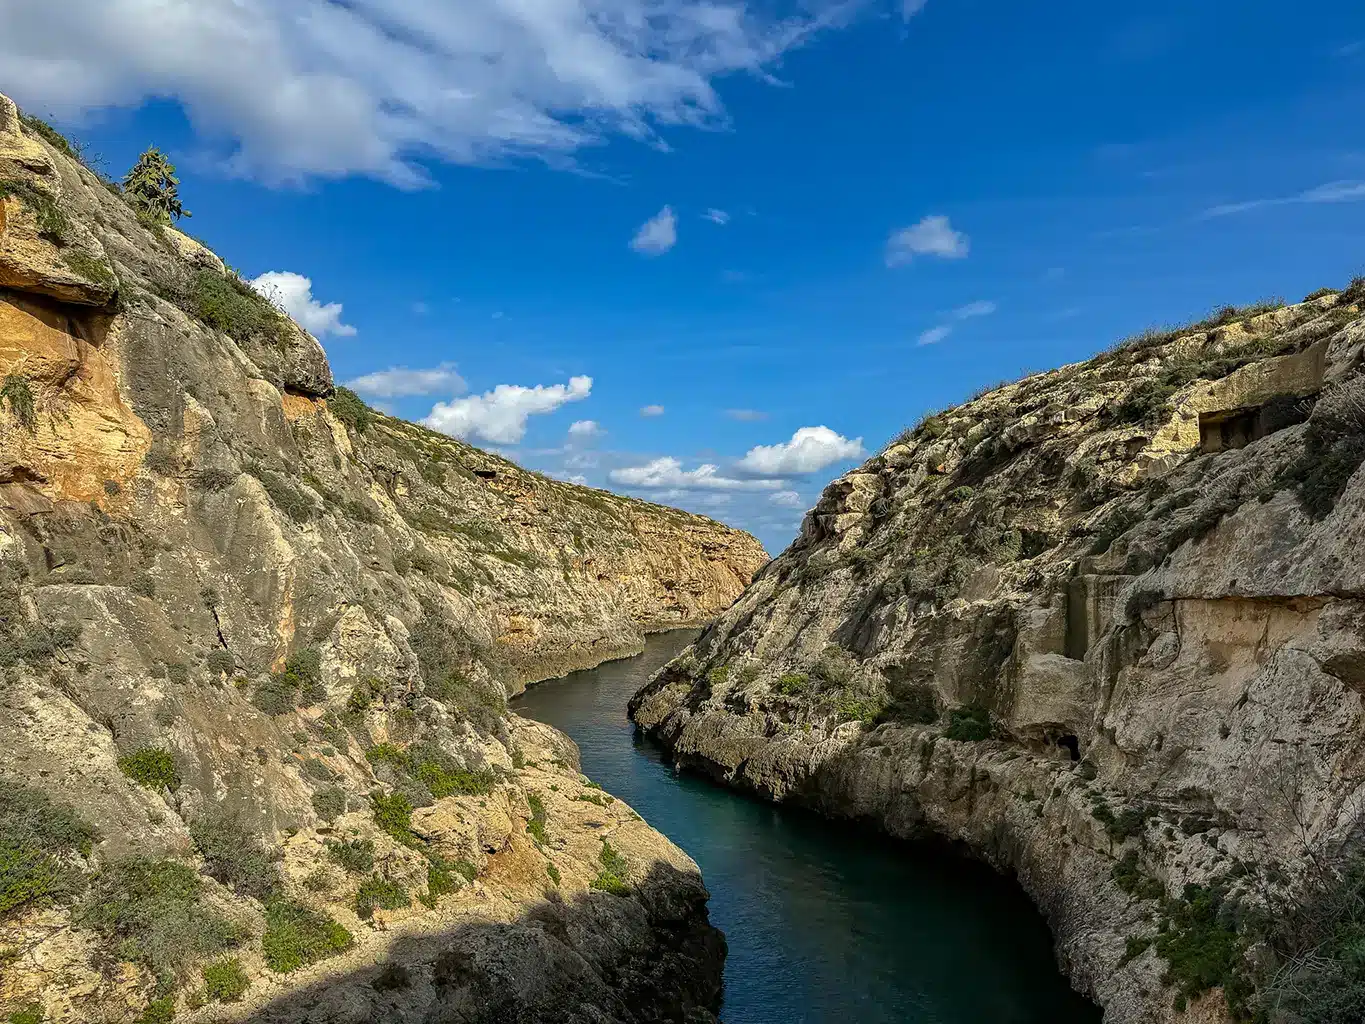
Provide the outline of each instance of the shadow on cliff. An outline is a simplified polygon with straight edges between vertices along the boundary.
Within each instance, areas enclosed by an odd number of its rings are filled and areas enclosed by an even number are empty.
[[[566,901],[548,882],[546,896],[513,922],[471,921],[434,934],[399,937],[370,964],[293,990],[242,1018],[255,1024],[424,1021],[468,1024],[648,1024],[714,1022],[720,1001],[726,946],[724,936],[708,922],[706,891],[699,876],[658,860],[626,897],[590,890]]]

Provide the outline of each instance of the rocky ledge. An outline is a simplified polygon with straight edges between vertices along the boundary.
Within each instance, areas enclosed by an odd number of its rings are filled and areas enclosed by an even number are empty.
[[[1104,1006],[1107,1023],[1256,1020],[1347,1023],[1362,1018],[1365,979],[1358,951],[1365,939],[1365,716],[1365,474],[1364,279],[1342,292],[1326,290],[1299,304],[1224,310],[1199,325],[1137,337],[1091,360],[1001,386],[924,422],[827,488],[791,547],[766,567],[731,609],[633,698],[631,716],[681,763],[772,800],[801,802],[831,816],[864,819],[897,836],[947,835],[1018,879],[1051,922],[1059,960],[1075,986]]]
[[[321,346],[192,238],[135,212],[56,132],[0,96],[0,1015],[23,1021],[310,1020],[707,1020],[718,999],[724,942],[706,920],[706,894],[692,862],[623,805],[585,783],[568,740],[507,714],[506,697],[531,681],[640,650],[644,632],[705,621],[727,605],[767,558],[755,539],[707,518],[549,479],[461,442],[379,413],[335,386]]]

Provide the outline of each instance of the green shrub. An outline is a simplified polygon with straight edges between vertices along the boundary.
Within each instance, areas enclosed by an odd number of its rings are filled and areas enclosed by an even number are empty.
[[[347,800],[345,792],[337,786],[331,786],[319,790],[313,794],[311,800],[315,813],[323,820],[330,823],[346,812]]]
[[[194,870],[175,862],[134,859],[112,863],[98,874],[76,919],[112,942],[119,958],[142,964],[164,982],[177,978],[190,963],[218,954],[239,943],[242,937],[229,921],[202,905],[203,881]]]
[[[191,822],[188,830],[205,859],[205,873],[241,894],[267,902],[278,893],[281,887],[281,878],[275,859],[256,836],[247,832],[236,817],[218,814]]]
[[[1146,900],[1159,900],[1165,897],[1165,888],[1158,880],[1145,873],[1139,864],[1137,850],[1130,849],[1111,867],[1111,877],[1120,889],[1137,899]]]
[[[784,673],[773,686],[773,692],[786,696],[799,696],[805,694],[809,688],[809,677],[803,673]]]
[[[317,508],[312,499],[281,474],[265,469],[256,469],[253,473],[262,484],[273,504],[291,520],[300,523],[309,522],[317,512]]]
[[[95,830],[68,807],[54,803],[43,793],[12,779],[0,779],[0,917],[18,907],[69,898],[79,893],[85,884],[84,876],[68,862],[73,854],[89,855],[98,836]]]
[[[358,916],[363,920],[369,920],[376,909],[393,910],[410,906],[410,899],[401,885],[376,874],[362,882],[355,897],[354,908]]]
[[[949,722],[944,734],[946,739],[967,742],[980,742],[990,739],[992,734],[992,725],[990,713],[987,709],[977,706],[966,706],[949,709]]]
[[[283,670],[273,674],[266,680],[259,684],[253,697],[253,703],[264,713],[274,716],[289,712],[300,704],[307,706],[325,700],[326,692],[321,681],[320,653],[317,648],[310,647],[298,650],[289,657]]]
[[[548,863],[546,868],[547,874],[553,883],[558,887],[561,883],[561,873],[554,863]]]
[[[291,335],[288,320],[272,303],[234,273],[220,274],[213,270],[197,270],[190,280],[184,300],[189,312],[212,329],[220,331],[239,343],[244,343],[255,337],[265,337],[279,344],[287,344]]]
[[[354,391],[338,385],[328,402],[328,407],[332,414],[345,425],[359,434],[364,434],[372,419],[373,412]]]
[[[932,690],[927,686],[910,686],[895,694],[879,716],[882,721],[897,721],[928,725],[938,721],[939,714]]]
[[[408,797],[401,793],[386,794],[376,793],[371,795],[371,805],[375,822],[378,827],[401,844],[413,847],[420,845],[420,840],[413,831],[411,825],[411,815],[413,807]]]
[[[409,765],[408,755],[404,750],[389,742],[384,742],[375,745],[365,752],[366,759],[375,765],[388,764],[404,774],[408,771]]]
[[[527,799],[531,812],[531,817],[526,826],[526,831],[538,845],[543,846],[548,845],[549,840],[546,828],[547,816],[543,802],[537,793],[527,793]]]
[[[626,858],[613,848],[607,840],[603,837],[599,860],[601,869],[596,877],[589,883],[591,888],[621,896],[628,895],[630,888],[626,880],[629,868]]]
[[[175,175],[175,167],[157,147],[150,147],[138,156],[138,160],[126,175],[122,184],[122,195],[125,201],[143,219],[153,224],[169,225],[172,219],[191,216],[182,206],[178,193],[179,180]]]
[[[40,1002],[31,1002],[8,1014],[9,1024],[42,1024],[46,1019],[44,1008]]]
[[[467,861],[450,862],[435,854],[429,854],[428,859],[428,888],[421,902],[432,908],[441,896],[457,891],[462,885],[460,878],[464,873],[464,867],[473,868]]]
[[[277,973],[289,973],[337,954],[350,948],[353,943],[352,934],[329,916],[292,901],[276,900],[267,909],[267,926],[262,941],[262,951],[267,968]]]
[[[496,782],[496,777],[490,767],[485,767],[475,771],[470,771],[441,749],[429,744],[418,744],[408,751],[412,775],[427,786],[433,796],[438,799],[453,795],[485,795],[492,792]]]
[[[172,1024],[175,1014],[175,1003],[174,996],[168,995],[151,1000],[141,1014],[136,1019],[135,1024]]]
[[[1309,302],[1331,295],[1337,294],[1337,290],[1332,288],[1325,287],[1315,290],[1304,297],[1303,302]]]
[[[250,984],[237,957],[229,957],[204,966],[202,973],[205,986],[205,995],[210,1001],[223,1002],[237,1002],[247,990]]]
[[[370,708],[376,697],[380,696],[388,689],[388,685],[382,680],[375,677],[371,677],[357,684],[353,689],[347,700],[347,710],[357,714],[361,714]]]
[[[1328,388],[1314,407],[1305,430],[1303,455],[1286,471],[1286,482],[1293,484],[1301,507],[1311,519],[1320,520],[1330,514],[1351,478],[1365,459],[1365,380],[1357,377]]]
[[[359,874],[367,873],[373,870],[375,861],[375,845],[372,839],[353,839],[326,843],[329,858],[349,872]]]
[[[121,771],[136,783],[150,789],[165,789],[173,791],[179,788],[181,781],[175,758],[171,751],[163,748],[146,747],[120,758],[117,763]]]
[[[220,648],[216,648],[210,651],[206,659],[206,667],[211,674],[216,677],[223,675],[231,675],[235,668],[235,661],[230,651]]]
[[[8,403],[11,413],[22,428],[30,433],[36,432],[37,422],[34,395],[28,379],[21,374],[11,373],[5,377],[0,387],[0,399]]]
[[[1234,1012],[1241,1008],[1235,1005],[1246,986],[1241,970],[1243,947],[1236,930],[1235,907],[1228,899],[1225,886],[1217,883],[1209,886],[1186,885],[1180,900],[1165,900],[1160,930],[1154,942],[1157,953],[1169,963],[1165,981],[1177,987],[1177,1004],[1183,1009],[1182,1001],[1196,998],[1214,987],[1222,987]]]

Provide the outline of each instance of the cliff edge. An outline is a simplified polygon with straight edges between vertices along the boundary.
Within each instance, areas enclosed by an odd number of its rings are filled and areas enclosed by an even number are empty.
[[[0,863],[0,1012],[69,1021],[260,1020],[706,1020],[718,1001],[724,941],[707,922],[705,888],[687,855],[581,776],[572,742],[507,713],[506,697],[528,682],[640,650],[644,631],[703,622],[727,606],[767,558],[754,538],[703,517],[552,480],[438,433],[379,414],[335,386],[321,346],[192,238],[138,214],[53,131],[0,96]]]
[[[1365,993],[1353,944],[1365,940],[1360,855],[1365,835],[1365,474],[1364,279],[1342,292],[1324,291],[1299,304],[1225,310],[1197,326],[1147,334],[1090,360],[1000,386],[925,421],[825,490],[792,546],[761,572],[738,602],[632,700],[632,717],[684,764],[771,799],[798,801],[832,816],[864,819],[897,836],[946,835],[1019,879],[1052,924],[1058,957],[1076,987],[1104,1005],[1106,1022],[1359,1019]]]

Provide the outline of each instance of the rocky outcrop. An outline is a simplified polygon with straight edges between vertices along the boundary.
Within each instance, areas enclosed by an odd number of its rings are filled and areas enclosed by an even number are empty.
[[[470,1019],[469,999],[523,1020],[560,1019],[545,1007],[578,998],[581,1020],[703,1020],[718,998],[723,943],[706,922],[705,894],[691,861],[626,808],[583,784],[569,741],[507,715],[505,697],[528,682],[638,651],[645,631],[703,622],[726,606],[767,558],[755,539],[703,517],[549,479],[463,443],[368,409],[335,384],[318,342],[239,280],[201,242],[140,217],[52,131],[0,97],[0,870],[0,1013],[38,1002],[51,1020],[218,1019]],[[506,990],[493,980],[514,963],[532,973]]]
[[[1360,540],[1365,523],[1365,383],[1364,281],[1294,306],[1223,313],[1194,328],[1145,336],[1091,360],[1002,386],[924,422],[827,488],[791,547],[766,567],[735,605],[632,700],[633,720],[665,743],[677,761],[762,796],[875,823],[896,836],[947,835],[1018,878],[1051,921],[1059,959],[1076,987],[1102,1004],[1109,1023],[1235,1019],[1282,995],[1278,1019],[1344,1020],[1348,1017],[1291,1015],[1335,962],[1329,954],[1297,960],[1331,916],[1299,897],[1330,892],[1365,837],[1365,659],[1365,567]],[[1341,1000],[1345,981],[1320,984]]]

